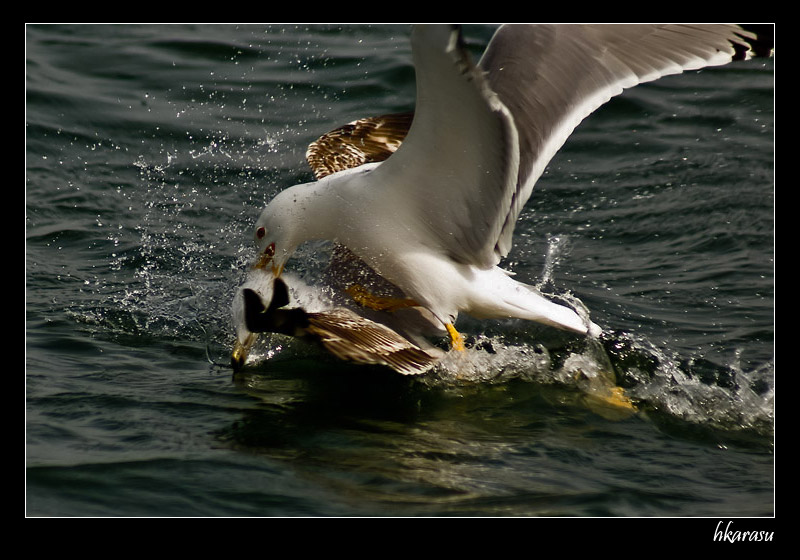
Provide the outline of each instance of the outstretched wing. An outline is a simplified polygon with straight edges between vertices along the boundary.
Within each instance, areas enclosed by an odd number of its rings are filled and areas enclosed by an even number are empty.
[[[519,173],[511,203],[505,210],[504,223],[497,242],[498,256],[505,256],[510,249],[514,225],[535,184],[549,162],[581,121],[602,105],[625,89],[669,75],[758,56],[769,56],[773,44],[768,27],[750,29],[737,25],[504,25],[494,34],[479,64],[491,88],[512,114],[519,137],[520,162]]]
[[[515,223],[538,177],[575,128],[585,117],[624,89],[670,74],[726,63],[746,56],[757,43],[755,35],[736,25],[504,25],[496,32],[478,66],[472,64],[457,27],[421,24],[412,32],[412,47],[417,83],[415,118],[407,138],[393,156],[371,172],[373,182],[386,190],[409,227],[422,232],[426,245],[438,247],[455,260],[486,268],[496,264],[509,252]]]

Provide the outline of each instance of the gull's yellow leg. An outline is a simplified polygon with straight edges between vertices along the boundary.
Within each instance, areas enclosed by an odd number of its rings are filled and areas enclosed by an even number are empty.
[[[420,305],[415,300],[408,298],[396,298],[377,296],[373,295],[362,286],[358,284],[353,284],[345,290],[355,302],[363,306],[374,310],[391,312],[408,307],[416,307]],[[465,351],[465,348],[463,336],[458,332],[452,324],[446,323],[445,326],[450,337],[451,348],[458,351]]]
[[[616,386],[610,388],[610,394],[605,399],[608,403],[619,408],[633,411],[637,410],[634,404],[626,394],[623,388]]]
[[[362,286],[357,284],[353,284],[345,290],[358,304],[374,310],[391,312],[403,308],[419,306],[417,302],[412,299],[406,298],[396,298],[376,296],[370,293]]]
[[[637,407],[625,392],[623,388],[616,385],[613,375],[602,372],[600,375],[586,376],[580,386],[585,393],[585,402],[592,411],[606,418],[614,420],[624,419],[637,412]],[[574,374],[577,380],[583,375],[579,369]]]
[[[621,387],[616,386],[589,392],[585,395],[585,402],[589,409],[603,417],[610,420],[622,420],[628,418],[638,411],[637,407],[625,393]]]
[[[452,349],[459,351],[465,351],[465,347],[463,337],[455,328],[452,324],[446,322],[445,326],[447,330],[450,337],[451,345]]]

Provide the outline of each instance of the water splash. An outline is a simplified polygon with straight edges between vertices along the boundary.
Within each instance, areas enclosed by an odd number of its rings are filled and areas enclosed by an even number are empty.
[[[559,265],[562,258],[568,254],[569,246],[569,239],[565,236],[556,235],[548,237],[547,249],[542,272],[538,283],[535,287],[541,289],[552,281],[554,272]]]
[[[702,358],[683,358],[631,333],[610,333],[603,344],[614,366],[619,383],[636,400],[645,404],[650,417],[671,423],[678,421],[686,424],[729,433],[750,434],[764,441],[771,440],[774,429],[774,361],[764,364],[751,371],[745,371],[736,364],[719,365]]]

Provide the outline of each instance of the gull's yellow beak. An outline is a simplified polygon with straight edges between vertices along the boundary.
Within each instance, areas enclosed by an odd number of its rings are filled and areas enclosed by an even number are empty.
[[[231,363],[234,373],[240,371],[244,365],[252,345],[256,337],[255,333],[249,333],[244,341],[236,340],[231,357]]]
[[[254,269],[266,269],[267,266],[270,266],[273,274],[276,278],[280,276],[283,270],[284,266],[276,263],[274,258],[275,254],[275,243],[270,243],[253,266]]]

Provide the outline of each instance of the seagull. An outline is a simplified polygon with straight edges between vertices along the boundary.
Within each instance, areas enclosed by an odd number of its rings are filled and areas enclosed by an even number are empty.
[[[545,167],[581,121],[622,90],[671,74],[773,53],[770,38],[737,25],[510,25],[499,26],[478,64],[472,62],[458,25],[416,25],[410,35],[416,78],[416,105],[413,113],[356,121],[312,143],[307,156],[318,180],[290,187],[277,194],[262,211],[253,229],[258,256],[253,269],[273,281],[281,278],[288,261],[304,241],[332,240],[345,256],[394,288],[391,298],[374,293],[371,283],[354,283],[345,290],[359,306],[392,314],[408,308],[423,314],[449,339],[452,350],[464,351],[464,340],[455,325],[460,313],[479,319],[516,318],[540,323],[589,337],[599,337],[603,330],[586,315],[549,299],[499,266],[511,249],[515,223]],[[262,310],[275,309],[268,304],[256,303]]]
[[[386,366],[403,375],[416,375],[426,372],[443,356],[441,350],[434,348],[423,348],[382,323],[371,320],[345,307],[337,307],[316,311],[309,311],[300,306],[287,307],[291,302],[289,286],[282,278],[274,278],[271,287],[264,287],[271,296],[269,306],[265,306],[263,299],[264,292],[245,286],[241,294],[241,307],[247,331],[251,333],[270,332],[306,339],[317,343],[334,356],[342,361]]]

